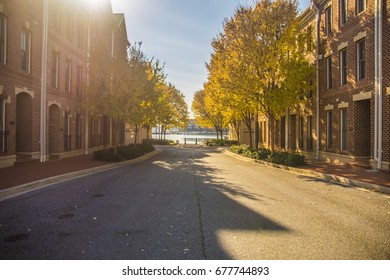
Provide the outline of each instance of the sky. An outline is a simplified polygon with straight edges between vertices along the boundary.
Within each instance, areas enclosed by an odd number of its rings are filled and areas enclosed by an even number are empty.
[[[207,70],[204,63],[209,62],[212,51],[211,41],[222,29],[224,19],[233,15],[235,9],[239,4],[248,5],[252,4],[255,0],[111,0],[113,12],[125,14],[127,32],[130,43],[142,42],[142,49],[149,58],[153,57],[165,63],[165,73],[167,77],[167,82],[171,83],[185,95],[186,101],[190,109],[194,93],[203,88],[203,84],[207,81]],[[303,11],[309,4],[311,0],[298,0],[300,10]]]

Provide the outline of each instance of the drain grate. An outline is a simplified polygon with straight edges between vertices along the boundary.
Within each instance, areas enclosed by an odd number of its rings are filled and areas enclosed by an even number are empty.
[[[57,217],[57,218],[61,220],[64,219],[70,219],[74,217],[76,215],[71,213],[67,213],[62,215],[61,215]]]
[[[15,242],[25,240],[29,238],[29,235],[27,234],[14,234],[16,235],[11,235],[5,238],[4,241],[7,242]]]

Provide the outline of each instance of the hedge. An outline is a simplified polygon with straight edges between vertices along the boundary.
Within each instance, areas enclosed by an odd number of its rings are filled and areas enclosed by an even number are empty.
[[[103,150],[95,151],[93,156],[94,160],[99,160],[109,162],[120,162],[120,161],[133,159],[141,156],[154,150],[154,147],[150,144],[131,144],[127,146],[121,146],[117,148],[117,152],[115,155],[115,151],[114,148],[105,149]]]
[[[268,149],[263,148],[257,149],[250,149],[248,145],[233,145],[230,149],[232,152],[251,158],[259,160],[263,160],[272,163],[290,166],[300,166],[305,165],[305,156],[301,154],[296,153],[282,152],[276,151],[272,152]]]

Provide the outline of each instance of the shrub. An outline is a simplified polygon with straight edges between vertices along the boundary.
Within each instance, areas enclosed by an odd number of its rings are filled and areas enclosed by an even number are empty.
[[[300,154],[283,152],[273,152],[268,156],[267,161],[271,162],[272,163],[285,165],[290,166],[298,166],[305,165],[305,156]]]
[[[175,142],[171,140],[157,139],[144,139],[142,142],[142,144],[159,145],[171,145],[175,144]]]
[[[285,162],[288,156],[288,153],[286,152],[279,152],[275,151],[271,153],[270,153],[267,158],[267,161],[272,163],[279,164],[285,164]]]
[[[154,147],[150,144],[131,144],[127,146],[121,146],[117,148],[117,152],[115,155],[115,151],[114,148],[112,148],[96,151],[94,153],[94,160],[99,160],[109,162],[119,162],[123,160],[128,160],[136,158],[154,150]]]
[[[228,146],[237,145],[237,141],[236,140],[232,140],[214,139],[208,139],[210,140],[206,140],[205,143],[208,146]]]
[[[289,153],[286,160],[285,161],[285,165],[292,166],[298,166],[305,165],[305,156],[300,154],[293,153]]]

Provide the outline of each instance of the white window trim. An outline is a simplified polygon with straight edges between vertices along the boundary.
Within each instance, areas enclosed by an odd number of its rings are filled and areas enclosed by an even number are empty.
[[[332,129],[333,120],[333,111],[331,110],[326,110],[326,147],[327,149],[331,149],[333,145],[333,139],[331,139],[333,134],[333,127]],[[329,111],[332,115],[332,123],[330,123],[329,118],[330,116]],[[331,129],[329,129],[330,127]],[[331,131],[332,133],[330,133]]]
[[[339,25],[341,26],[345,26],[346,23],[348,19],[348,0],[345,0],[345,7],[346,11],[345,18],[345,22],[343,23],[341,23],[341,19],[342,19],[341,15],[342,15],[341,5],[342,1],[339,1]]]
[[[359,58],[360,50],[359,43],[362,42],[364,42],[364,47],[366,47],[366,45],[365,38],[362,39],[356,42],[356,51],[357,49],[356,55],[357,53],[356,58],[357,67],[356,76],[357,74],[356,79],[357,81],[361,81],[365,79],[367,77],[360,78],[360,74],[361,70],[360,65],[360,56]],[[366,49],[364,49],[364,64],[366,68]],[[363,74],[366,75],[366,73]]]
[[[345,47],[339,50],[339,56],[340,62],[339,60],[340,76],[340,86],[344,86],[348,84],[348,68],[345,74],[345,83],[343,83],[343,56],[342,54],[345,50],[345,54],[346,68],[348,67],[347,60],[347,48]]]
[[[363,13],[367,10],[367,2],[366,0],[362,0],[364,1],[363,6],[363,10],[360,12],[358,12],[358,1],[360,0],[355,0],[355,14],[358,15],[362,14]]]
[[[3,45],[4,49],[4,61],[2,63],[3,65],[7,65],[7,17],[2,13],[2,9],[1,8],[0,12],[4,19],[4,47]]]
[[[340,109],[340,150],[344,152],[347,151],[348,151],[348,145],[346,149],[343,148],[344,144],[343,138],[344,124],[343,113],[341,112],[345,112],[347,115],[347,107],[345,107]],[[346,129],[345,128],[347,134],[347,127]],[[348,121],[348,116],[347,119]],[[347,141],[348,143],[348,138]]]
[[[26,73],[30,74],[31,72],[31,62],[32,56],[31,58],[32,52],[32,34],[30,30],[26,28],[23,28],[22,31],[22,33],[25,32],[27,37],[26,39],[27,39],[26,43],[28,44],[27,47],[27,68]],[[24,69],[21,70],[25,71]]]
[[[2,140],[2,145],[0,148],[0,152],[4,152],[6,147],[5,146],[5,136],[6,138],[5,131],[5,126],[6,122],[5,120],[6,100],[0,97],[1,115],[0,117],[1,121],[1,125],[0,129],[3,133],[1,134]]]
[[[333,83],[332,79],[334,78],[329,74],[333,72],[332,69],[332,56],[330,55],[326,57],[326,69],[327,79],[326,77],[327,83],[327,90],[331,90],[333,87]],[[331,71],[328,70],[330,69]],[[332,83],[332,86],[329,85],[331,85]],[[331,75],[333,76],[333,74]]]

